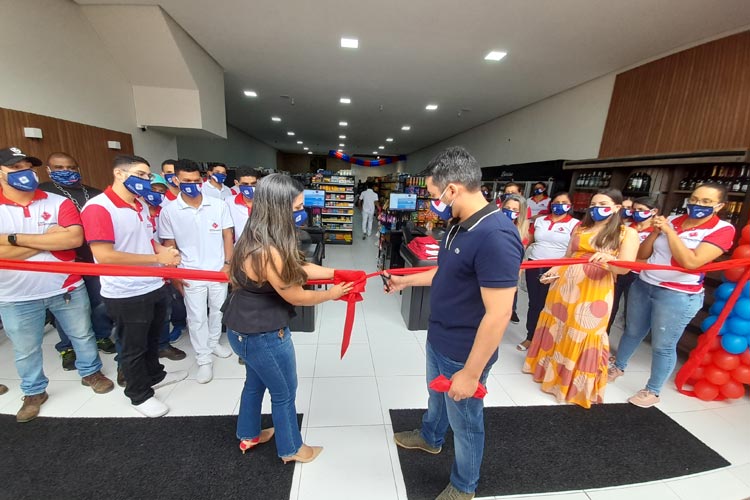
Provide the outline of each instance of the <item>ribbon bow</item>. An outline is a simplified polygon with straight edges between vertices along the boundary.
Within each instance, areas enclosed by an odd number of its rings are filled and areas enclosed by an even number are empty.
[[[352,291],[338,299],[347,302],[347,307],[340,355],[342,359],[348,349],[350,343],[355,311],[355,303],[363,301],[362,293],[365,291],[367,276],[365,272],[361,270],[334,270],[333,284],[346,283],[353,283]]]
[[[444,393],[449,391],[452,383],[448,378],[441,374],[429,383],[429,388],[435,391]],[[488,392],[485,386],[479,381],[476,391],[473,396],[473,398],[482,399],[486,396],[487,392]]]

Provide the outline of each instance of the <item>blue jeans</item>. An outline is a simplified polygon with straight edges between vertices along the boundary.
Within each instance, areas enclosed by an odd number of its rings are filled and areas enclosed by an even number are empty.
[[[645,388],[658,395],[662,387],[675,368],[677,356],[676,346],[686,327],[703,305],[704,293],[690,294],[649,284],[638,278],[633,282],[628,293],[625,330],[619,344],[616,356],[615,366],[624,371],[629,360],[645,337],[651,331],[652,360],[650,377]]]
[[[283,458],[295,455],[303,444],[298,422],[295,402],[297,386],[296,357],[289,327],[259,334],[243,334],[227,328],[227,334],[231,347],[238,356],[245,361],[246,378],[241,397],[236,436],[239,440],[254,439],[260,435],[261,427],[261,409],[264,393],[267,388],[271,396],[273,422],[278,456]]]
[[[0,302],[0,316],[5,330],[13,345],[16,368],[21,379],[21,389],[25,395],[36,395],[44,392],[48,384],[48,380],[43,371],[42,343],[46,313],[48,309],[68,333],[76,354],[76,367],[82,378],[101,370],[102,365],[91,325],[89,300],[84,286],[80,286],[70,293],[68,302],[63,293],[49,298],[15,302]]]
[[[96,340],[100,340],[112,337],[113,323],[108,315],[100,294],[101,287],[99,277],[95,276],[83,276],[91,310],[91,321]],[[57,321],[55,321],[55,326],[61,341],[54,346],[59,353],[72,348],[72,344],[63,326]]]
[[[458,490],[469,493],[475,492],[479,480],[481,463],[483,458],[484,440],[483,400],[472,397],[456,402],[446,394],[428,389],[429,397],[427,410],[423,417],[421,435],[430,446],[442,447],[449,424],[454,434],[455,459],[451,471],[450,482]],[[426,375],[428,383],[441,374],[450,379],[458,371],[464,368],[464,363],[455,361],[437,352],[428,341],[426,345],[427,362]],[[487,365],[479,379],[485,385],[491,365]]]

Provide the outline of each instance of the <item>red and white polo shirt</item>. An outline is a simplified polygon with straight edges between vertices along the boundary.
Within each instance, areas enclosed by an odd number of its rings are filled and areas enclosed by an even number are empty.
[[[531,213],[531,217],[534,217],[538,215],[544,215],[549,213],[550,198],[545,195],[541,200],[537,201],[532,197],[527,200],[527,204]]]
[[[86,238],[89,244],[100,242],[112,243],[115,251],[137,254],[154,254],[154,230],[146,203],[136,199],[134,207],[118,196],[109,186],[103,193],[91,199],[85,206],[81,214]],[[101,276],[101,295],[106,298],[116,299],[140,296],[160,288],[164,283],[163,278],[151,277]]]
[[[161,209],[162,208],[166,207],[168,204],[177,199],[177,196],[180,194],[176,195],[174,194],[168,189],[165,193],[165,195],[162,202],[160,205]]]
[[[0,189],[0,234],[44,234],[52,226],[68,227],[82,224],[77,209],[68,198],[52,193],[36,190],[30,203],[26,206],[20,205],[6,198]],[[0,302],[16,302],[49,298],[74,289],[83,283],[81,276],[38,272],[0,270]],[[60,251],[42,251],[25,260],[29,262],[74,262],[76,254],[76,249]]]
[[[234,229],[234,242],[236,243],[240,237],[248,219],[252,211],[253,208],[246,206],[244,197],[241,193],[232,198],[225,200],[226,204],[229,208],[230,215],[233,221]]]
[[[676,231],[684,245],[690,249],[695,249],[702,243],[712,244],[727,252],[732,247],[736,228],[729,223],[720,219],[714,215],[697,227],[686,230],[682,230],[682,223],[687,219],[687,215],[669,216],[669,222]],[[687,293],[700,293],[703,289],[704,274],[690,274],[677,271],[652,271],[648,270],[640,273],[641,279],[650,284]],[[653,253],[646,262],[650,264],[678,266],[671,253],[666,235],[660,234],[656,239],[653,246]]]
[[[533,260],[558,259],[564,257],[573,232],[580,221],[569,215],[565,215],[561,220],[554,222],[551,215],[536,218],[533,226],[534,242],[531,247],[529,253],[529,258]]]

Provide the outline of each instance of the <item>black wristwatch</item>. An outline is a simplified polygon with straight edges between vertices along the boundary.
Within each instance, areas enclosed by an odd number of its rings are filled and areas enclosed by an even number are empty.
[[[10,234],[8,234],[7,237],[8,243],[13,246],[18,246],[17,241],[17,235],[14,233]]]

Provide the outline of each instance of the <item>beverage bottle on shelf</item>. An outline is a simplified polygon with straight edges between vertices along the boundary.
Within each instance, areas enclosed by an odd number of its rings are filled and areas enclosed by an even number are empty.
[[[644,192],[650,192],[651,184],[651,178],[649,174],[644,173],[642,177],[643,182],[640,190]]]
[[[690,181],[690,177],[687,175],[681,179],[678,185],[678,190],[679,190],[683,191],[688,189]]]
[[[741,182],[740,192],[744,193],[748,193],[748,188],[750,184],[750,167],[746,167],[745,174],[742,179]]]
[[[745,174],[745,167],[743,166],[740,170],[740,172],[735,176],[729,189],[732,192],[741,192],[742,180]]]
[[[708,182],[712,182],[716,183],[717,181],[718,170],[718,166],[714,166],[711,173],[710,177],[708,178]]]

